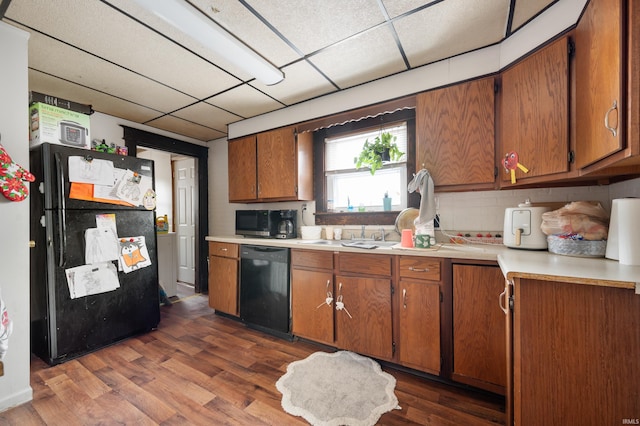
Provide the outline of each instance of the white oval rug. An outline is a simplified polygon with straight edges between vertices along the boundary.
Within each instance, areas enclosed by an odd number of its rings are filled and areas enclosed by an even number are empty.
[[[335,353],[317,352],[302,360],[293,362],[287,366],[287,371],[276,383],[276,387],[283,395],[281,404],[285,412],[302,417],[314,426],[328,426],[349,425],[366,426],[375,425],[381,415],[393,409],[400,409],[394,392],[396,381],[394,377],[382,371],[380,365],[369,358],[347,351],[340,351]]]

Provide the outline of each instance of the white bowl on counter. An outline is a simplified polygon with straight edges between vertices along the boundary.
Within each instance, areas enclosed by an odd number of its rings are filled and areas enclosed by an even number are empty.
[[[301,226],[301,235],[302,239],[307,240],[317,240],[321,239],[322,226]]]

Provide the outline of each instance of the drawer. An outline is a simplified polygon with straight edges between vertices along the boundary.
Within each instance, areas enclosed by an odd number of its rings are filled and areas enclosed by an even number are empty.
[[[361,254],[342,252],[338,254],[339,270],[340,273],[351,273],[371,275],[391,276],[391,256],[383,255]]]
[[[421,279],[435,281],[440,281],[441,277],[441,261],[437,259],[421,257],[401,256],[399,262],[399,274],[401,278],[406,278]]]
[[[234,258],[238,258],[239,254],[239,244],[230,243],[214,242],[209,242],[209,255],[224,257]]]
[[[317,269],[333,270],[333,257],[334,253],[330,251],[299,250],[291,250],[291,262],[292,266],[305,267]]]

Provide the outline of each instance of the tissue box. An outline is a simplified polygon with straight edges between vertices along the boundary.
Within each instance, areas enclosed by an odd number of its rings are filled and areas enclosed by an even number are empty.
[[[44,103],[34,103],[29,107],[30,125],[30,148],[46,142],[48,143],[65,145],[87,149],[90,149],[90,116],[77,112]]]

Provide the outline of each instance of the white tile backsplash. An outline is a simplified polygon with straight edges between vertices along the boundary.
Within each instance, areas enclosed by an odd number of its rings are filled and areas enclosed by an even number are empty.
[[[627,194],[640,191],[640,178],[636,180],[609,186],[589,186],[558,188],[520,189],[496,191],[437,193],[441,228],[445,231],[499,231],[503,229],[504,212],[507,207],[514,207],[528,199],[532,202],[566,202],[586,200],[591,200],[600,202],[606,210],[610,209],[611,192]],[[619,189],[618,185],[624,185]]]

